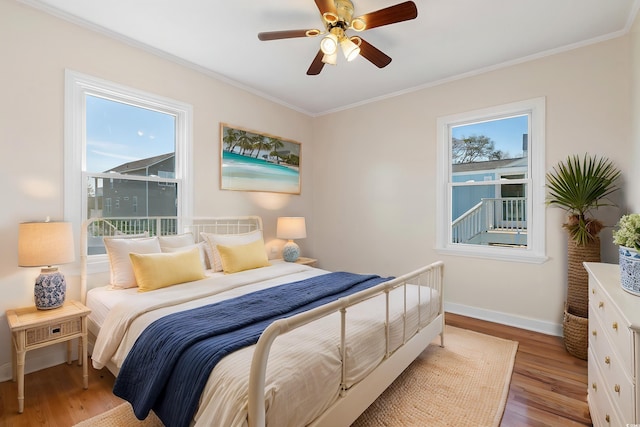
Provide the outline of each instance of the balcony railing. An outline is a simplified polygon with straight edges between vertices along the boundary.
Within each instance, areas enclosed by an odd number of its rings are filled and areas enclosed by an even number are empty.
[[[452,224],[452,243],[478,243],[482,244],[501,243],[499,238],[493,243],[490,237],[484,237],[481,239],[478,237],[493,231],[507,233],[526,234],[527,227],[526,208],[526,198],[488,198],[481,201],[459,217]]]
[[[105,254],[106,252],[103,241],[103,237],[144,235],[149,236],[177,234],[178,226],[178,221],[177,217],[155,217],[151,218],[143,217],[131,217],[127,218],[110,218],[94,219],[88,226],[88,255]]]

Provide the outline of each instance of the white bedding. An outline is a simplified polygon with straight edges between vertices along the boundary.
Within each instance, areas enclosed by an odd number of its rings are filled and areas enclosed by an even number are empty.
[[[88,292],[87,305],[94,310],[92,322],[95,327],[100,326],[92,356],[94,367],[100,368],[110,362],[118,369],[137,338],[147,325],[167,314],[231,298],[245,293],[326,273],[326,271],[291,263],[275,263],[271,266],[229,275],[217,275],[201,280],[141,294],[131,290],[106,291],[99,288]],[[267,426],[301,426],[310,423],[338,398],[341,383],[340,318],[337,313],[283,335],[276,340],[272,348],[268,366],[265,391]],[[194,418],[195,425],[209,426],[213,425],[242,426],[247,424],[247,394],[249,371],[254,346],[250,346],[227,356],[214,369],[201,397],[199,409]],[[385,354],[385,301],[383,296],[379,296],[347,310],[347,386],[352,385],[364,377],[380,363]],[[402,320],[404,287],[391,292],[391,348],[396,348],[418,328],[418,286],[407,286],[408,313],[405,332]],[[420,300],[422,308],[420,323],[424,325],[437,315],[437,309],[430,312],[427,306],[435,291],[422,287]]]
[[[95,336],[97,336],[111,309],[121,302],[137,297],[140,293],[136,287],[123,289],[114,287],[110,285],[98,287],[91,289],[87,294],[85,304],[93,310],[88,316],[88,330]],[[204,273],[209,277],[218,277],[225,275],[221,272],[215,272],[208,270]]]

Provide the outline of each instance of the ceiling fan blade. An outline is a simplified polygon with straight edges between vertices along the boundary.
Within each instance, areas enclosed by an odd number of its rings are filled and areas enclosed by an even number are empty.
[[[390,57],[372,45],[361,38],[359,39],[361,40],[360,47],[360,55],[375,65],[379,68],[383,68],[387,66],[392,60]]]
[[[359,17],[366,22],[366,30],[382,26],[414,19],[417,17],[417,7],[413,1],[408,1],[363,15]]]
[[[321,71],[324,66],[324,62],[322,62],[322,61],[324,54],[320,49],[312,62],[306,74],[309,75],[318,75]]]
[[[318,8],[321,15],[322,15],[327,12],[336,13],[336,9],[334,0],[315,0],[315,2]]]
[[[258,38],[263,41],[275,40],[282,39],[290,38],[307,37],[307,32],[311,30],[285,30],[283,31],[261,32],[258,34]]]

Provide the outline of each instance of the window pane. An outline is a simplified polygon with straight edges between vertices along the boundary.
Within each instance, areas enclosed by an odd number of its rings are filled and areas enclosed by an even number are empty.
[[[173,162],[168,170],[164,164],[161,169],[151,161],[157,157],[161,159],[175,154],[176,138],[176,116],[96,96],[86,95],[86,171],[99,173],[115,170],[119,172],[140,175],[158,175],[159,171],[173,178],[176,170]],[[138,163],[143,160],[143,164]]]
[[[452,223],[452,243],[497,246],[507,246],[524,247],[528,246],[527,237],[527,205],[525,197],[493,197],[488,195],[494,192],[494,186],[457,186],[452,189],[452,197],[454,209]],[[526,184],[517,184],[522,192],[526,193]]]
[[[472,163],[504,159],[513,159],[527,157],[528,148],[529,116],[525,114],[501,119],[465,124],[451,127],[451,158],[453,164],[462,163]]]
[[[106,179],[94,177],[88,177],[87,218],[96,218],[100,217],[109,218],[143,217],[150,216],[177,216],[177,208],[178,192],[176,183],[149,181],[145,181],[122,179]]]
[[[152,181],[88,177],[87,218],[103,218],[103,220],[92,223],[87,242],[89,255],[106,254],[103,239],[106,236],[140,234],[145,232],[150,236],[156,235],[159,228],[163,229],[162,234],[176,233],[176,225],[178,193],[176,183],[171,183]],[[158,222],[144,218],[147,217],[174,217],[163,219]]]
[[[528,175],[528,139],[529,115],[518,116],[461,125],[451,127],[451,178],[451,243],[497,246],[527,247],[526,188],[526,179]],[[506,183],[517,179],[522,182]]]

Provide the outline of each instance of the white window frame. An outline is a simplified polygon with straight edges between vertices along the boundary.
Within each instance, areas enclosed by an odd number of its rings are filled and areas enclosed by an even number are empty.
[[[545,244],[546,229],[545,224],[545,98],[541,97],[437,118],[437,185],[436,194],[438,206],[436,212],[436,251],[446,255],[468,256],[518,262],[541,263],[547,260]],[[510,183],[525,183],[527,190],[527,248],[512,248],[456,243],[452,243],[452,202],[451,198],[452,192],[451,178],[452,174],[452,160],[450,143],[452,127],[479,122],[509,117],[524,114],[529,115],[529,136],[528,147],[529,167],[527,179],[510,180]]]
[[[192,217],[193,205],[193,175],[191,166],[193,157],[192,124],[192,106],[188,104],[125,86],[70,70],[65,70],[65,85],[64,188],[64,212],[66,220],[71,222],[76,236],[76,243],[80,241],[81,228],[86,218],[87,205],[86,140],[86,95],[94,95],[137,106],[154,110],[175,116],[176,145],[175,150],[175,181],[180,183],[180,190],[178,194],[177,213],[178,217]],[[106,271],[108,264],[106,255],[91,255],[88,262],[94,271]],[[78,254],[81,248],[79,244],[76,250]]]

